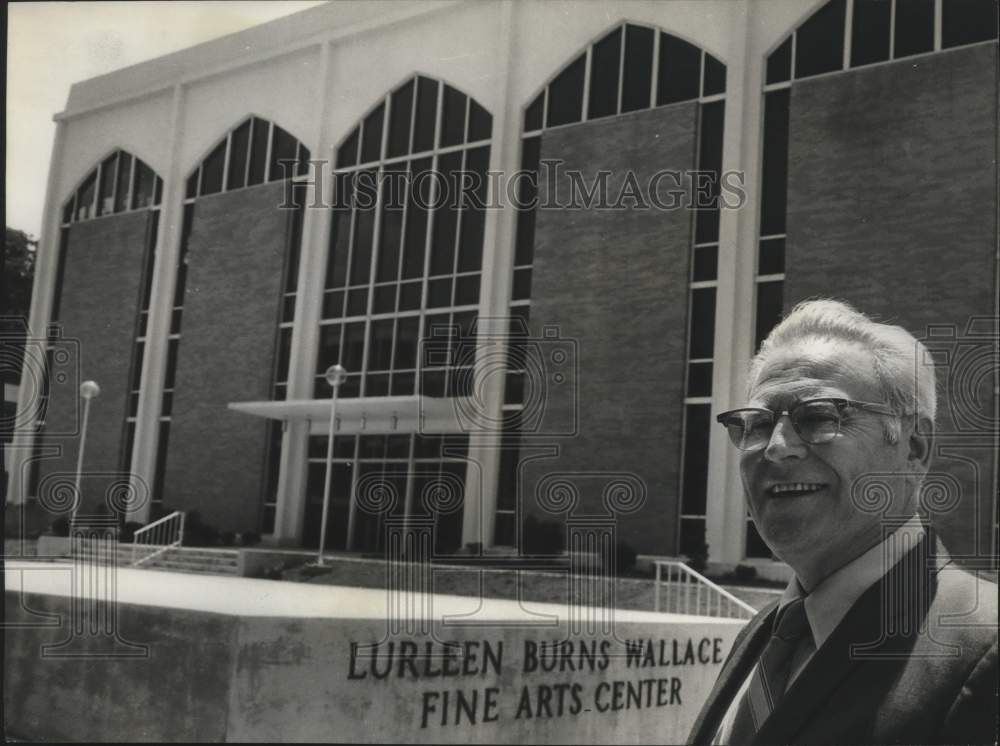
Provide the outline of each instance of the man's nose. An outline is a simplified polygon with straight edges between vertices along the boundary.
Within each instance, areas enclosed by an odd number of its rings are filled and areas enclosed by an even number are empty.
[[[770,439],[764,453],[765,458],[773,462],[778,462],[790,458],[804,458],[807,450],[806,445],[794,428],[791,419],[788,415],[782,415],[776,422]]]

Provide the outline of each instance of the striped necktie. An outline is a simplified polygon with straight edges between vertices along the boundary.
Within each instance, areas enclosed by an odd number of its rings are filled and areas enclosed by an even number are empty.
[[[773,633],[753,671],[749,687],[738,707],[734,721],[729,743],[735,746],[751,742],[784,693],[790,676],[793,653],[804,635],[811,635],[804,607],[804,598],[799,597],[781,610],[775,621]]]

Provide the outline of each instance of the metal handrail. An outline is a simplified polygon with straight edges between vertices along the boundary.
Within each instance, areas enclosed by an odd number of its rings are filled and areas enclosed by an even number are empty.
[[[753,607],[691,568],[682,561],[660,559],[654,561],[656,569],[655,584],[655,611],[661,611],[661,587],[665,573],[667,586],[676,585],[675,592],[670,594],[666,612],[730,618],[751,618],[758,612]],[[694,596],[692,605],[692,590]]]
[[[185,513],[181,511],[174,512],[135,531],[133,535],[132,566],[138,566],[164,553],[170,549],[181,545],[183,541],[185,518]],[[136,556],[139,545],[156,549],[137,559]]]

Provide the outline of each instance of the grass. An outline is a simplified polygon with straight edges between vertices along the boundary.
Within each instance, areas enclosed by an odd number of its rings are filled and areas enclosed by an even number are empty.
[[[564,604],[569,602],[598,606],[596,598],[620,609],[651,610],[655,609],[655,583],[652,577],[614,577],[605,582],[588,582],[588,577],[549,570],[525,570],[471,567],[452,564],[434,563],[424,581],[426,590],[441,594]],[[281,571],[280,579],[296,582],[369,588],[386,588],[390,581],[390,568],[384,560],[368,560],[352,558],[331,558],[325,567],[298,565]],[[661,609],[675,611],[686,609],[688,613],[709,613],[709,594],[696,588],[662,584],[661,589]],[[732,594],[757,610],[776,597],[775,592],[767,588],[728,588]]]

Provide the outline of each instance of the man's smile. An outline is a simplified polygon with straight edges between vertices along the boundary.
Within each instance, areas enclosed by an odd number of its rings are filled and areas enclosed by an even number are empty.
[[[794,482],[790,481],[784,482],[780,482],[772,483],[764,488],[764,493],[769,496],[786,498],[791,497],[798,497],[813,494],[827,487],[826,483],[803,481],[798,481]]]

